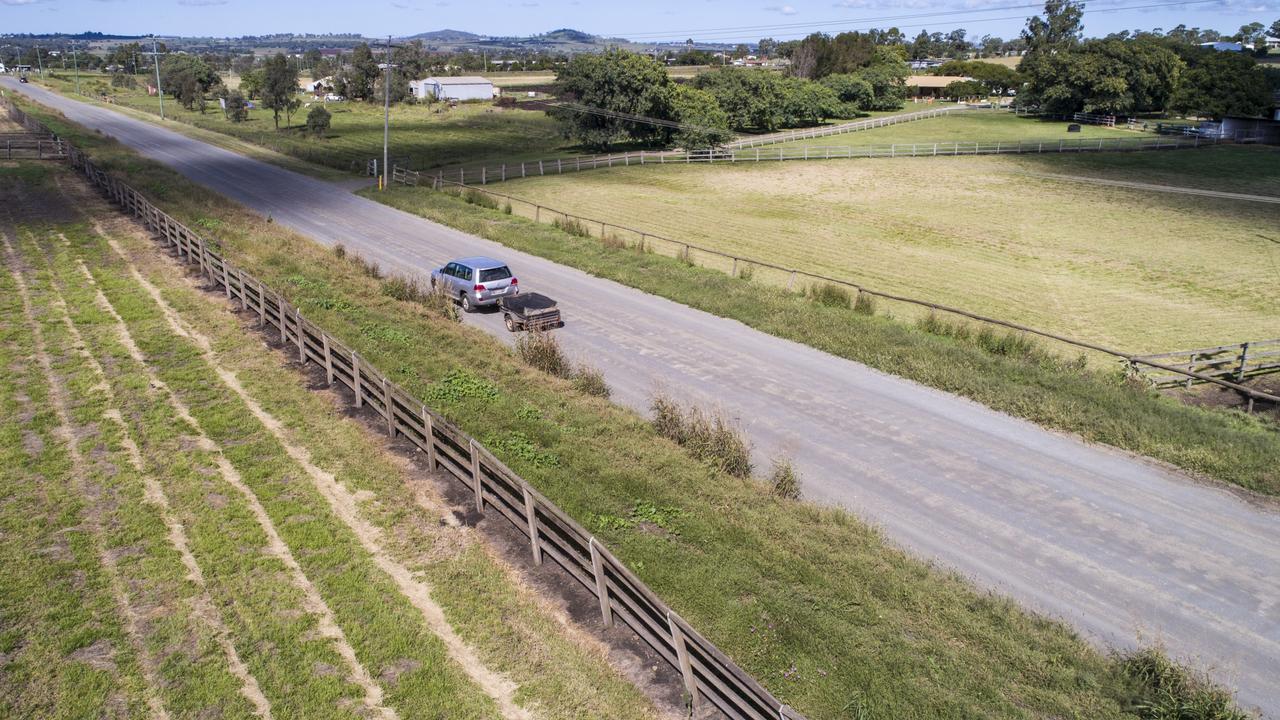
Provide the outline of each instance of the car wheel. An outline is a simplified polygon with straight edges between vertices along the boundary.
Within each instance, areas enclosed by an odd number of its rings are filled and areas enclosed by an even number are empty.
[[[463,312],[470,313],[474,312],[475,308],[468,295],[465,292],[460,295],[460,305]]]
[[[517,324],[510,315],[505,315],[504,318],[505,325],[509,332],[514,332],[519,329]]]

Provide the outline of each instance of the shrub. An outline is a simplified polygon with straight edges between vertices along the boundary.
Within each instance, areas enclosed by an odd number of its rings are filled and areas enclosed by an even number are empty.
[[[428,289],[424,287],[420,280],[402,275],[392,275],[381,283],[382,294],[404,302],[423,302],[429,293]]]
[[[768,480],[771,493],[776,497],[793,500],[800,500],[801,494],[798,476],[789,460],[782,458],[774,459],[772,471]]]
[[[553,225],[566,233],[580,237],[592,237],[585,224],[574,218],[566,217],[558,218],[553,221]]]
[[[743,262],[739,268],[737,276],[740,280],[749,281],[754,277],[754,265],[746,262]]]
[[[747,477],[751,474],[750,447],[744,436],[720,413],[710,414],[696,408],[682,408],[673,401],[659,394],[653,399],[651,406],[655,414],[653,426],[659,434],[687,448],[694,457],[710,463],[726,473],[738,477]]]
[[[359,268],[362,273],[371,278],[378,279],[382,279],[382,272],[378,263],[368,260],[357,254],[350,254],[351,261]]]
[[[809,299],[823,306],[849,308],[851,301],[851,296],[847,288],[833,283],[822,283],[824,284],[809,286],[807,293]]]
[[[859,292],[856,297],[853,307],[854,312],[860,314],[870,316],[875,314],[876,306],[875,298],[867,293]]]
[[[1135,652],[1120,658],[1120,671],[1127,684],[1127,697],[1122,698],[1127,710],[1146,720],[1247,720],[1250,716],[1238,708],[1232,700],[1230,693],[1213,685],[1205,679],[1192,675],[1188,670],[1174,663],[1159,650],[1147,649]]]
[[[345,246],[340,243],[333,246],[333,251],[336,257],[340,259],[345,258],[347,252]]]
[[[603,374],[600,370],[587,366],[580,366],[573,371],[572,380],[575,387],[580,391],[597,397],[606,398],[610,397],[611,391],[604,379]]]
[[[432,287],[421,301],[426,308],[441,318],[454,322],[461,322],[461,315],[459,307],[453,298],[443,286]]]
[[[330,129],[331,115],[323,105],[316,104],[309,112],[306,119],[306,129],[308,134],[318,136],[322,136]]]
[[[475,189],[468,188],[463,192],[462,199],[467,203],[490,209],[496,210],[499,208],[497,201],[486,193]]]
[[[601,238],[601,242],[605,247],[613,249],[627,249],[627,242],[613,233],[610,233]]]
[[[502,210],[503,213],[509,215],[513,214],[513,209],[512,205],[509,201],[503,205]]]
[[[570,378],[572,371],[571,366],[554,336],[543,332],[531,331],[517,339],[516,346],[517,354],[527,364],[537,369],[560,378]]]

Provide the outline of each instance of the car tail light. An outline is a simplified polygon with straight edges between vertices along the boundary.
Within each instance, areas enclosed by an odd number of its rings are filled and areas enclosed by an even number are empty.
[[[487,289],[485,287],[483,284],[476,284],[473,289],[476,292],[481,292]]]
[[[518,284],[518,279],[514,277],[513,276],[510,280],[510,285],[514,286]]]

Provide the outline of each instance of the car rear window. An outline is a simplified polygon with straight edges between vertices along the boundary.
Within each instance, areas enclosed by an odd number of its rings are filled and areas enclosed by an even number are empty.
[[[480,283],[489,282],[507,279],[512,276],[510,270],[505,266],[495,268],[480,270]]]

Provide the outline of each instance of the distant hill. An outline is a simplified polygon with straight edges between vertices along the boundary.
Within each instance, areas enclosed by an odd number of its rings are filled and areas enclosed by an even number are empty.
[[[420,40],[436,42],[475,42],[483,39],[483,36],[468,32],[448,29],[445,29],[436,31],[426,32],[410,36],[405,39],[416,40]]]
[[[576,43],[593,43],[598,37],[584,32],[566,28],[561,28],[535,37],[541,40],[545,40]]]

